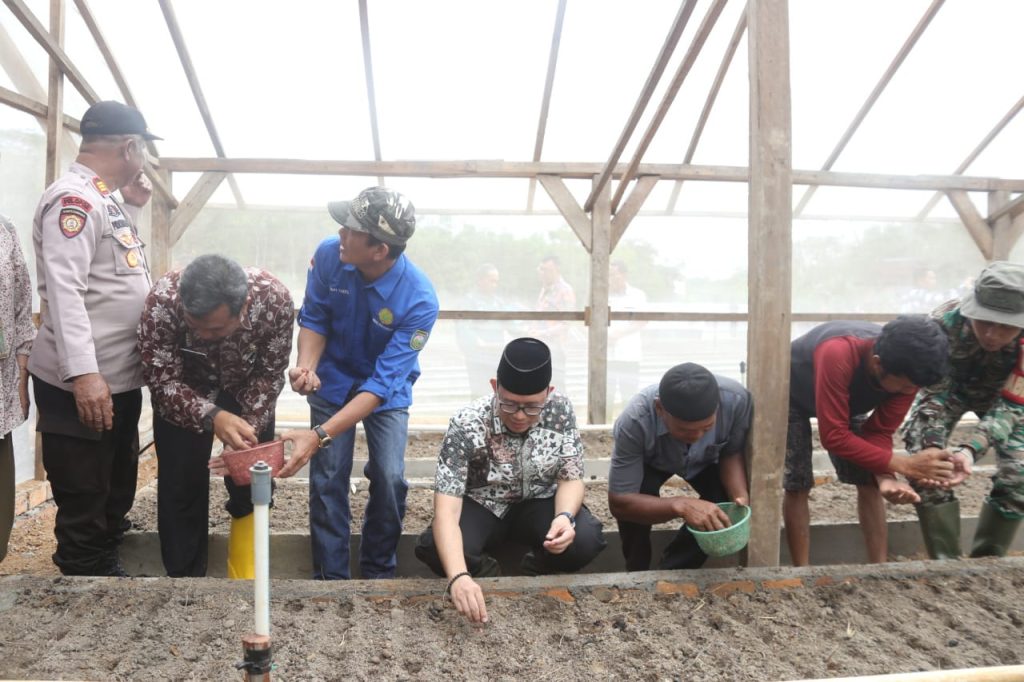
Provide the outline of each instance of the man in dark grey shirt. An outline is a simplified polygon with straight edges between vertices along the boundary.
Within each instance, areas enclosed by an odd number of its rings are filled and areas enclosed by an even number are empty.
[[[658,385],[649,386],[636,395],[616,421],[613,429],[614,445],[609,480],[609,507],[618,524],[626,566],[629,571],[649,569],[651,558],[650,526],[679,517],[697,530],[717,530],[729,526],[729,519],[716,503],[727,501],[748,505],[749,496],[743,452],[752,417],[752,401],[749,392],[734,380],[716,376],[700,365],[685,363],[668,370]],[[664,551],[660,569],[698,568],[708,557],[699,549],[693,536],[683,527]],[[660,488],[673,474],[682,477],[701,497],[660,497]]]

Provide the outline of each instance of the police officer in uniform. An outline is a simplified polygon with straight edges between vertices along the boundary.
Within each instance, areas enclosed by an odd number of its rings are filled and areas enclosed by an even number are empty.
[[[143,305],[151,285],[149,269],[135,223],[135,214],[150,198],[152,188],[142,174],[146,140],[160,139],[148,132],[143,116],[136,110],[114,101],[100,101],[89,108],[81,120],[82,140],[78,157],[65,174],[45,190],[34,217],[33,234],[42,322],[29,361],[38,411],[44,464],[57,507],[55,563],[64,575],[124,575],[116,550],[129,525],[126,516],[134,501],[138,455],[138,424],[141,408],[142,365],[137,347],[137,330]],[[117,200],[111,192],[120,189],[124,202]]]
[[[297,367],[288,370],[292,389],[308,396],[314,429],[285,432],[283,439],[295,442],[294,455],[279,475],[291,476],[310,460],[310,525],[315,579],[349,579],[350,510],[348,497],[356,423],[364,423],[370,459],[363,474],[371,481],[359,555],[362,578],[393,578],[408,486],[404,478],[404,456],[413,384],[419,376],[418,355],[425,345],[438,314],[438,300],[430,280],[402,253],[415,228],[415,207],[402,194],[379,186],[363,190],[354,200],[329,203],[329,214],[341,225],[339,235],[324,240],[316,250],[308,272],[304,302],[299,317]]]

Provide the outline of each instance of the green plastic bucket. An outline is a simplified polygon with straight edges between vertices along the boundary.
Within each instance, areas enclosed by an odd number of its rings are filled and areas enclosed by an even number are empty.
[[[700,548],[706,555],[719,557],[733,554],[741,550],[748,544],[750,530],[749,521],[751,514],[750,506],[739,506],[731,502],[718,503],[718,505],[730,519],[731,526],[724,529],[712,531],[700,531],[687,526],[687,528],[695,538]]]

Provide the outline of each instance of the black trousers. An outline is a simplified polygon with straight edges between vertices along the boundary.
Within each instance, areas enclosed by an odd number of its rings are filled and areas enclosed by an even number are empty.
[[[33,377],[33,386],[39,417],[38,429],[42,438],[43,462],[57,507],[55,530],[57,548],[52,560],[64,575],[116,575],[120,570],[117,548],[131,524],[126,517],[134,501],[138,469],[138,423],[141,411],[141,389],[113,395],[113,429],[101,432],[88,430],[78,422],[77,410],[73,394]]]
[[[158,460],[158,528],[163,564],[169,577],[201,577],[206,575],[208,559],[210,473],[207,466],[210,457],[214,435],[208,432],[198,433],[178,426],[162,418],[154,407],[153,425],[155,446]],[[240,518],[252,513],[251,486],[236,486],[228,476],[223,478],[229,497],[225,507],[232,517]],[[215,402],[218,407],[237,415],[241,408],[232,395],[221,392]],[[274,418],[258,435],[260,442],[272,440],[274,433]]]
[[[583,505],[576,517],[576,535],[572,543],[562,554],[550,554],[542,546],[554,516],[554,497],[528,500],[513,505],[504,518],[500,518],[470,498],[464,496],[459,524],[462,534],[464,554],[468,570],[476,577],[493,560],[488,554],[509,540],[533,549],[536,566],[542,574],[575,572],[590,563],[606,546],[600,522]],[[440,576],[445,575],[435,544],[431,524],[419,537],[415,551],[416,556]]]
[[[617,519],[621,543],[627,571],[642,571],[650,568],[652,550],[651,539],[651,526]],[[699,547],[691,533],[683,526],[665,549],[659,567],[664,570],[700,568],[708,557]],[[692,479],[686,479],[703,500],[715,503],[728,501],[720,479],[718,464],[706,468]],[[660,488],[673,475],[645,465],[640,493],[660,497]]]

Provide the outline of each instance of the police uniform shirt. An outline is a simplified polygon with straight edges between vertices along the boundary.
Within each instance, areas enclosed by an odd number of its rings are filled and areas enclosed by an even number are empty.
[[[380,410],[409,407],[412,401],[411,387],[420,374],[418,355],[426,343],[438,313],[438,301],[433,287],[426,275],[402,254],[388,272],[373,282],[367,284],[354,265],[342,263],[339,258],[339,237],[333,236],[319,245],[310,264],[304,301],[299,316],[299,325],[327,338],[326,345],[316,371],[322,383],[317,395],[335,405],[343,405],[353,391],[369,392],[381,398]]]
[[[33,226],[39,296],[41,300],[41,324],[29,361],[30,372],[49,384],[71,391],[70,379],[83,374],[100,372],[114,395],[143,386],[141,361],[137,345],[137,330],[143,305],[151,285],[148,265],[132,217],[95,172],[80,163],[72,163],[67,173],[46,189],[36,211]]]
[[[752,416],[752,400],[749,392],[734,380],[716,375],[720,393],[720,402],[716,415],[716,424],[695,443],[689,445],[672,438],[663,420],[658,415],[653,402],[658,394],[658,385],[652,385],[644,389],[633,398],[613,426],[614,443],[609,476],[609,492],[617,494],[639,493],[646,465],[666,473],[678,475],[687,480],[691,480],[707,467],[715,465],[721,456],[728,456],[742,451],[750,428]]]

